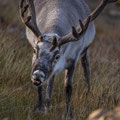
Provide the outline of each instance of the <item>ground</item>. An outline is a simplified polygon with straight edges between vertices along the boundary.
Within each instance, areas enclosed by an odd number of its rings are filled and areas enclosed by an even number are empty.
[[[32,48],[29,44],[26,38],[25,33],[25,28],[20,19],[18,9],[18,4],[16,0],[5,0],[0,2],[0,120],[56,120],[60,120],[65,105],[64,86],[64,73],[56,77],[54,88],[53,87],[52,104],[53,106],[51,111],[47,115],[41,114],[33,114],[32,109],[36,101],[36,94],[37,96],[36,88],[32,84],[30,78],[31,68]],[[111,5],[95,20],[96,30],[96,35],[95,40],[93,44],[90,49],[91,73],[91,80],[92,92],[94,96],[89,95],[87,98],[85,95],[85,91],[87,90],[87,86],[84,79],[83,70],[81,66],[81,61],[77,66],[74,78],[74,82],[73,87],[74,88],[72,100],[74,113],[76,120],[85,120],[92,111],[99,108],[104,108],[111,109],[116,106],[120,105],[120,57],[120,17],[119,13],[120,9],[119,5],[115,6],[116,5]],[[97,5],[94,0],[90,0],[92,1],[88,1],[92,10]],[[93,2],[95,4],[90,4]]]

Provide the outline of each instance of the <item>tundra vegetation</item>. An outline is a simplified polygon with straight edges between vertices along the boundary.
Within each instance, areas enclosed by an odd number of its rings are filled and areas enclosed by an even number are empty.
[[[18,7],[18,2],[15,0],[5,0],[0,2],[0,120],[6,119],[11,120],[58,120],[61,118],[65,104],[64,99],[64,76],[63,72],[56,78],[53,90],[52,99],[52,107],[51,111],[46,114],[33,114],[32,109],[36,101],[36,87],[32,85],[30,78],[31,71],[31,67],[32,49],[27,40],[26,41],[25,30],[24,25],[20,21]],[[91,65],[90,63],[91,69],[91,84],[93,96],[90,95],[86,97],[85,95],[87,87],[83,73],[83,69],[81,66],[81,62],[78,64],[75,72],[73,88],[74,88],[73,93],[72,100],[74,116],[75,116],[76,120],[85,120],[91,112],[99,108],[110,109],[120,105],[120,92],[119,94],[120,88],[120,46],[119,48],[120,42],[120,17],[119,13],[120,9],[119,2],[117,6],[111,5],[105,9],[101,16],[99,16],[95,22],[97,34],[94,42],[90,49],[91,52],[90,57]],[[99,1],[95,2],[94,0],[88,1],[88,2],[92,10],[97,5]]]

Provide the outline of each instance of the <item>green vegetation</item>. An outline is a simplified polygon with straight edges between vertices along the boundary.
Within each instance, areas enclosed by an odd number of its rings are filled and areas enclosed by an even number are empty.
[[[64,75],[56,77],[52,98],[52,103],[53,107],[51,111],[47,115],[41,114],[36,114],[32,112],[32,108],[36,102],[36,94],[37,96],[36,88],[32,84],[30,80],[31,67],[32,49],[27,40],[25,34],[25,29],[20,21],[18,10],[18,3],[14,0],[11,1],[5,0],[0,2],[0,120],[56,120],[60,120],[65,105],[64,86]],[[119,48],[120,42],[120,21],[119,23],[120,18],[114,18],[105,14],[106,15],[100,17],[96,21],[97,33],[94,44],[90,47],[91,55],[91,82],[92,90],[94,97],[90,95],[88,97],[84,96],[87,89],[83,73],[83,70],[80,62],[77,66],[75,74],[73,88],[74,88],[72,100],[74,112],[76,120],[85,120],[92,111],[99,108],[104,108],[111,109],[116,106],[120,105],[120,92],[119,94],[120,88],[120,46]]]

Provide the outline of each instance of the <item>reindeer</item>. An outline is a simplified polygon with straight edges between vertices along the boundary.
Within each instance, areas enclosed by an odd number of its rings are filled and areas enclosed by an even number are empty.
[[[41,110],[44,106],[42,98],[42,91],[43,87],[48,79],[48,83],[46,93],[46,104],[49,108],[51,97],[53,84],[54,82],[54,78],[56,74],[65,70],[65,84],[66,104],[65,111],[62,118],[65,119],[69,111],[71,120],[73,117],[71,104],[72,88],[73,79],[75,68],[79,60],[81,60],[82,64],[85,74],[86,81],[88,86],[88,91],[90,91],[90,72],[88,54],[88,49],[94,40],[95,34],[95,27],[93,22],[99,15],[103,10],[107,4],[112,3],[118,0],[102,0],[98,7],[91,13],[88,6],[84,0],[20,0],[19,8],[20,10],[20,14],[22,21],[26,26],[26,34],[29,41],[33,49],[32,70],[31,79],[34,85],[38,86],[38,102],[35,108]],[[79,20],[79,25],[77,24],[77,20]],[[26,11],[29,13],[25,16]]]

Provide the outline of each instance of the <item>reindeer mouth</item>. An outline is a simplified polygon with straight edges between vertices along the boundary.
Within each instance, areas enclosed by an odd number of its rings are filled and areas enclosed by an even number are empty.
[[[38,87],[41,86],[45,85],[46,83],[46,81],[42,82],[37,80],[32,79],[33,84]]]
[[[32,79],[33,84],[36,86],[39,86],[43,83],[40,81],[36,80]]]

